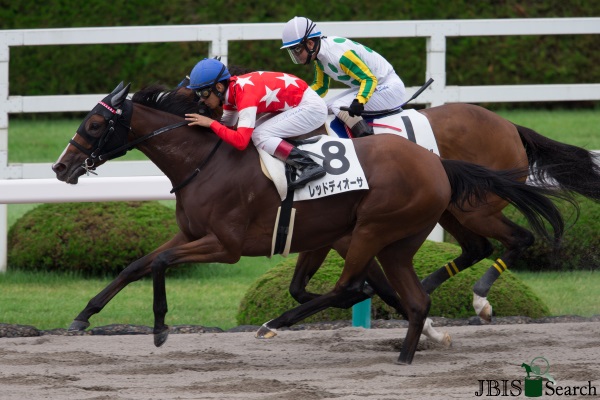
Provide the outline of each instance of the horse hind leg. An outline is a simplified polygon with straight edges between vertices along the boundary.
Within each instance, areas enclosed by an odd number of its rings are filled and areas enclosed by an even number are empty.
[[[403,345],[397,363],[402,364],[411,364],[418,345],[419,339],[424,327],[431,302],[429,297],[420,282],[413,268],[412,261],[415,254],[423,240],[414,237],[404,239],[387,246],[377,256],[390,283],[395,289],[403,303],[403,307],[408,317],[409,325]]]
[[[489,291],[494,283],[500,276],[505,271],[514,265],[514,264],[525,250],[533,244],[534,238],[531,232],[511,221],[499,212],[496,214],[476,219],[468,222],[468,225],[482,235],[499,240],[506,248],[505,252],[494,263],[475,284],[473,288],[473,306],[477,315],[485,322],[490,323],[493,313],[493,309],[487,298]]]
[[[323,262],[331,248],[324,248],[314,251],[300,253],[289,290],[293,298],[302,304],[321,296],[306,291],[306,286]],[[377,261],[372,260],[367,267],[366,285],[363,289],[363,294],[370,295],[369,288],[387,304],[393,308],[406,319],[408,319],[404,310],[400,299],[395,291],[390,285]],[[431,319],[427,318],[422,334],[431,340],[447,347],[451,346],[452,340],[447,331],[439,332],[434,328]],[[365,296],[348,293],[348,300],[340,299],[336,305],[346,309],[363,300]],[[352,237],[348,236],[337,241],[333,246],[343,259],[346,255]],[[256,336],[263,338],[271,338],[277,336],[275,332],[263,325]],[[288,320],[284,326],[290,326],[299,322],[298,317],[289,314]]]
[[[387,304],[392,307],[407,320],[410,320],[405,310],[401,299],[389,282],[378,263],[373,259],[367,268],[367,276],[366,280],[376,294]],[[447,331],[439,332],[433,326],[433,321],[429,318],[427,318],[424,325],[422,334],[433,341],[447,347],[451,347],[452,341],[451,337]]]
[[[462,251],[458,257],[446,264],[423,279],[422,283],[427,293],[430,294],[437,289],[440,285],[460,272],[470,267],[493,253],[493,247],[490,242],[486,238],[479,235],[466,228],[450,213],[446,211],[442,216],[439,222],[445,230],[455,238],[460,246]]]

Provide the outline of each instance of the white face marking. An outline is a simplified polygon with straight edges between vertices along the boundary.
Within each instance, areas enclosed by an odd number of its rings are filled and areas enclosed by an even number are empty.
[[[69,143],[65,148],[57,160],[56,164],[57,163],[62,159],[67,151],[67,150],[71,144]],[[73,136],[72,140],[74,140],[77,134],[77,133]]]

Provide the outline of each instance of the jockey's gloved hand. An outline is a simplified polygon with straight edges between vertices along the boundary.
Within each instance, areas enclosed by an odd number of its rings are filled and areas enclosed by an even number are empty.
[[[360,116],[364,110],[364,105],[357,100],[359,99],[354,99],[348,109],[348,112],[351,117]]]

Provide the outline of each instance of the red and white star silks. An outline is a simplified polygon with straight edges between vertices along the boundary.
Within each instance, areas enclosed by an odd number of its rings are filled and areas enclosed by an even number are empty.
[[[210,126],[212,130],[226,142],[241,150],[246,148],[250,140],[255,127],[257,114],[279,112],[288,110],[295,107],[300,103],[308,85],[305,81],[292,75],[279,72],[270,72],[261,71],[232,77],[226,94],[223,109],[222,123],[215,121]],[[226,126],[232,126],[237,122],[237,130],[230,129]]]

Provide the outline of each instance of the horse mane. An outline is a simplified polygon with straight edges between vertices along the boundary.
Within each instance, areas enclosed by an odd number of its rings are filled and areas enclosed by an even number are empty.
[[[163,111],[183,117],[186,114],[198,112],[198,103],[194,101],[194,96],[191,90],[183,88],[169,89],[165,85],[154,84],[143,88],[135,93],[132,98],[132,102],[158,110]]]
[[[208,108],[199,107],[198,100],[193,91],[184,87],[179,87],[174,89],[170,89],[164,85],[158,84],[153,84],[143,88],[135,93],[132,97],[133,102],[158,110],[163,111],[183,117],[187,114],[196,113],[209,116],[212,114]],[[255,70],[240,66],[233,65],[228,68],[231,75],[242,75]]]

